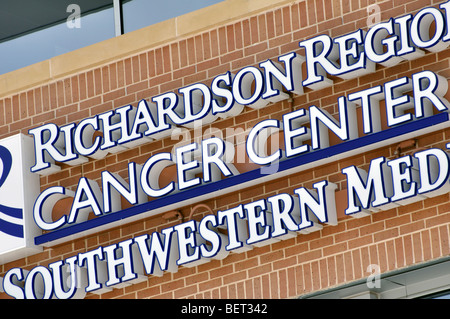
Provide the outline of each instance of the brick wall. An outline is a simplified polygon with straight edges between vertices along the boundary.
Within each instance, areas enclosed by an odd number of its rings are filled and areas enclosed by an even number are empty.
[[[295,1],[291,4],[252,16],[158,47],[30,89],[0,99],[0,139],[19,132],[27,134],[29,129],[50,122],[60,125],[79,121],[97,114],[161,94],[193,83],[202,82],[209,85],[214,77],[229,71],[235,71],[290,52],[303,53],[298,46],[299,41],[324,33],[333,37],[367,27],[367,7],[376,2],[361,0],[307,0]],[[383,273],[449,255],[450,207],[449,193],[441,196],[357,219],[340,214],[338,226],[324,226],[322,230],[239,254],[232,253],[222,261],[214,260],[192,269],[181,266],[176,274],[166,273],[161,277],[148,276],[148,281],[100,295],[88,294],[88,298],[289,298],[354,281],[368,276],[367,266],[378,263]],[[292,105],[285,101],[257,110],[247,108],[237,117],[216,121],[202,130],[214,127],[224,131],[230,127],[247,129],[264,119],[280,119],[283,114],[292,110],[316,105],[333,113],[337,112],[336,103],[337,97],[426,69],[448,78],[450,49],[437,53],[427,53],[423,58],[403,62],[394,67],[388,68],[377,65],[376,73],[350,80],[334,78],[335,84],[331,87],[316,91],[307,89],[304,95],[294,97]],[[352,164],[367,169],[371,159],[382,156],[393,159],[396,145],[388,146],[253,187],[203,202],[216,211],[225,209],[283,192],[293,193],[294,189],[302,186],[311,188],[313,183],[326,179],[337,184],[339,190],[347,188],[341,169]],[[13,267],[30,269],[38,265],[43,265],[135,236],[160,230],[179,222],[175,220],[166,221],[160,216],[156,216],[47,249],[41,253],[3,265],[0,269],[0,276]],[[117,154],[110,154],[105,158],[74,167],[63,165],[61,172],[41,178],[42,190],[56,184],[74,190],[81,176],[99,181],[101,171],[106,170],[126,176],[127,162],[132,161],[142,165],[152,154],[170,151],[177,141],[166,138]],[[434,1],[378,1],[382,21],[416,11],[435,3]],[[450,128],[417,138],[420,147],[444,147],[450,140]],[[180,209],[184,216],[189,216],[192,206]],[[198,219],[208,212],[199,210],[193,217]]]

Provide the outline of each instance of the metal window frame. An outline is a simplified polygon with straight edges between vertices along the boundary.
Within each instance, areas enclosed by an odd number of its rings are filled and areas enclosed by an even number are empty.
[[[113,0],[114,15],[115,35],[116,37],[121,35],[124,33],[123,30],[123,22],[122,9],[122,5],[121,0]]]

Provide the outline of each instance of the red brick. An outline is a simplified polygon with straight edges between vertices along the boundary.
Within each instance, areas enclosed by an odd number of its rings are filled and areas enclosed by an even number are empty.
[[[305,0],[241,17],[236,21],[228,21],[220,26],[185,37],[181,36],[173,41],[85,70],[22,90],[0,99],[0,137],[5,137],[48,122],[64,125],[118,107],[180,88],[191,83],[209,83],[216,76],[270,59],[276,60],[279,55],[290,52],[304,53],[298,42],[325,32],[334,37],[366,27],[368,1]],[[102,298],[289,298],[361,279],[369,275],[367,267],[371,264],[379,264],[383,273],[450,255],[449,233],[450,217],[449,195],[447,194],[357,219],[342,215],[337,226],[325,226],[322,230],[238,254],[231,252],[224,260],[214,260],[194,268],[180,267],[176,274],[167,273],[160,277],[149,276],[148,281],[104,294]],[[270,196],[282,192],[293,193],[294,188],[305,187],[312,188],[313,183],[325,179],[335,183],[343,190],[346,186],[346,181],[340,170],[353,164],[366,169],[373,158],[383,156],[390,158],[394,157],[395,145],[371,150],[360,156],[339,159],[334,162],[206,201],[215,211],[226,209]],[[427,53],[421,58],[389,67],[378,66],[375,73],[349,80],[334,78],[334,86],[316,91],[306,89],[303,95],[294,95],[292,109],[304,108],[315,104],[337,116],[336,100],[340,96],[418,72],[425,68],[446,76],[450,73],[449,60],[450,49],[437,53]],[[109,170],[125,177],[128,162],[144,163],[152,153],[171,150],[176,141],[167,139],[157,141],[75,167],[62,164],[61,172],[40,178],[42,189],[58,185],[74,190],[81,175],[99,181],[102,170]],[[38,264],[44,265],[77,253],[122,240],[127,236],[148,233],[175,225],[176,221],[162,222],[159,215],[45,250],[41,253],[1,266],[4,272],[8,266],[22,266],[28,269]],[[227,128],[250,128],[264,119],[281,119],[292,107],[286,102],[279,102],[257,111],[247,108],[239,116],[217,121],[210,125],[225,132]],[[393,17],[419,10],[430,2],[396,0],[379,4],[383,17]],[[418,137],[418,146],[444,148],[450,141],[450,129]],[[189,213],[189,206],[181,209],[184,215]],[[87,299],[100,298],[89,293]]]

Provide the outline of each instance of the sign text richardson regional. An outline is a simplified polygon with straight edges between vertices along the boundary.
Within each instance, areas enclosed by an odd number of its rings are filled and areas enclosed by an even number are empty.
[[[37,196],[32,214],[38,227],[49,232],[35,237],[35,245],[44,245],[71,239],[90,230],[105,229],[120,220],[147,216],[201,199],[211,193],[222,194],[269,180],[283,177],[295,172],[373,148],[449,127],[449,103],[444,97],[448,89],[448,79],[426,70],[337,98],[339,121],[314,105],[284,114],[281,121],[272,119],[261,121],[250,130],[245,145],[249,159],[263,168],[241,173],[233,166],[234,145],[217,137],[174,148],[173,152],[153,154],[143,165],[128,163],[128,184],[116,174],[102,171],[101,185],[82,176],[75,193],[57,185],[46,189]],[[326,74],[348,79],[374,72],[376,63],[389,67],[406,60],[412,60],[424,55],[425,51],[438,52],[449,46],[450,2],[445,2],[438,9],[431,7],[420,10],[417,14],[404,16],[335,38],[323,34],[298,43],[305,51],[305,57],[292,53],[278,57],[280,64],[269,60],[259,64],[260,68],[248,66],[233,74],[229,72],[216,77],[209,86],[200,83],[187,86],[152,98],[152,102],[142,101],[135,107],[129,105],[60,127],[54,124],[46,124],[28,131],[34,138],[35,163],[30,172],[49,174],[59,170],[58,161],[74,166],[86,162],[88,157],[96,159],[152,140],[170,136],[176,126],[193,128],[196,121],[206,124],[221,118],[239,115],[244,106],[261,109],[270,103],[289,99],[289,92],[303,95],[303,87],[319,89],[333,84]],[[205,216],[200,222],[192,220],[162,230],[82,253],[75,256],[27,271],[17,268],[10,269],[2,280],[5,293],[17,298],[65,298],[82,297],[88,292],[99,293],[145,280],[148,273],[160,277],[164,271],[176,272],[178,266],[193,267],[213,259],[223,259],[231,252],[240,252],[321,229],[323,224],[337,225],[335,195],[336,185],[325,180],[313,184],[313,189],[297,188],[292,194],[282,193]],[[345,213],[357,217],[449,192],[450,160],[446,149],[431,148],[390,160],[383,157],[373,159],[367,172],[354,166],[344,168],[342,172],[347,178],[348,205]],[[74,197],[69,214],[57,220],[51,220],[51,211],[56,202],[65,197]],[[284,147],[268,155],[263,146],[271,135],[279,132],[284,135]],[[164,167],[176,164],[177,179],[161,187],[156,182]],[[127,209],[120,208],[120,196],[134,206]],[[341,142],[331,146],[328,135],[331,131]],[[90,211],[100,218],[86,220]],[[263,169],[275,165],[276,169],[267,174]],[[306,66],[306,79],[302,79],[302,64]]]

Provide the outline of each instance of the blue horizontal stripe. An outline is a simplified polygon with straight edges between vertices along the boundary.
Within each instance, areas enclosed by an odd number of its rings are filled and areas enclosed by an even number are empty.
[[[260,168],[237,175],[229,177],[219,181],[206,184],[147,202],[139,205],[134,206],[118,212],[109,214],[78,224],[71,225],[36,237],[35,240],[36,246],[56,240],[101,226],[128,218],[140,214],[172,204],[207,194],[211,194],[219,190],[224,189],[267,176],[268,175],[262,173]],[[316,161],[380,142],[412,132],[427,128],[437,124],[441,124],[449,120],[449,113],[440,113],[435,115],[404,124],[400,126],[394,127],[355,139],[347,141],[322,149],[280,161],[277,172],[281,172],[302,165],[312,163]]]

